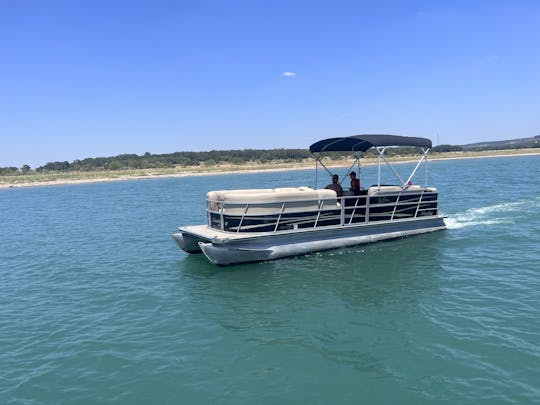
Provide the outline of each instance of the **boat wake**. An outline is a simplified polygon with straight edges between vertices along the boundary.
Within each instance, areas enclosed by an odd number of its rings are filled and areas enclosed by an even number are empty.
[[[538,209],[540,205],[540,196],[531,200],[525,200],[498,204],[482,207],[469,209],[463,212],[449,215],[445,220],[448,229],[456,229],[470,226],[502,224],[512,224],[521,216],[520,214],[525,212],[529,213],[533,210]]]

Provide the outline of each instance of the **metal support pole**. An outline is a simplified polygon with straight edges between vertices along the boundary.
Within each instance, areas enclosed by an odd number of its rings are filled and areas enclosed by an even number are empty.
[[[342,226],[344,225],[345,217],[345,204],[344,197],[341,197],[340,202],[341,200],[341,204],[340,221],[340,225]]]
[[[423,154],[423,155],[420,159],[415,168],[410,175],[407,180],[403,185],[404,187],[408,185],[408,184],[412,179],[415,175],[421,163],[425,161],[425,182],[424,186],[427,186],[427,158],[429,150],[429,148],[427,149],[422,148]]]
[[[378,155],[378,188],[380,191],[381,181],[381,159],[383,156],[384,152],[386,148],[384,147],[378,147],[376,148]]]
[[[315,189],[317,189],[318,185],[318,159],[315,159],[316,167],[315,166],[316,171],[315,176]]]

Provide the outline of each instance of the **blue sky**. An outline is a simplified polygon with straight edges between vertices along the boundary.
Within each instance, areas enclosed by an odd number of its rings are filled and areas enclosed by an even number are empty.
[[[540,2],[536,1],[221,1],[59,1],[0,0],[0,166],[37,166],[52,161],[131,153],[165,153],[190,150],[261,148],[305,148],[318,139],[364,133],[388,133],[427,137],[436,142],[456,144],[540,135]]]

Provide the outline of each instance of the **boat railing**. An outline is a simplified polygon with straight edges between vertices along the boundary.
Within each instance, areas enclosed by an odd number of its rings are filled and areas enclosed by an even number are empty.
[[[394,190],[393,185],[388,192],[380,188],[376,190],[371,189],[364,195],[347,196],[330,198],[308,199],[294,199],[279,201],[239,201],[207,199],[207,207],[208,225],[213,228],[233,232],[274,232],[282,230],[305,228],[319,228],[329,226],[351,226],[375,221],[407,219],[438,214],[438,193],[436,189],[428,188]]]

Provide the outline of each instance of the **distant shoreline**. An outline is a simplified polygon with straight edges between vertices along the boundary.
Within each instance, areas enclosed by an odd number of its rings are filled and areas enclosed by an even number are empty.
[[[135,180],[165,178],[173,178],[218,175],[272,172],[313,169],[315,165],[311,162],[285,163],[273,163],[254,165],[222,165],[207,167],[197,167],[193,169],[184,168],[168,169],[142,169],[130,171],[106,172],[78,172],[72,173],[33,175],[36,180],[16,182],[11,180],[22,178],[18,177],[4,176],[0,177],[0,189],[15,188],[39,187],[57,185],[67,185]],[[510,150],[475,152],[449,152],[430,156],[428,161],[455,160],[481,158],[510,157],[540,155],[540,149],[523,149],[521,150]],[[331,167],[346,167],[350,165],[350,161],[331,161],[326,166]],[[394,163],[409,163],[418,161],[407,157],[396,157],[390,160]],[[376,159],[371,158],[362,160],[362,166],[376,165]]]

